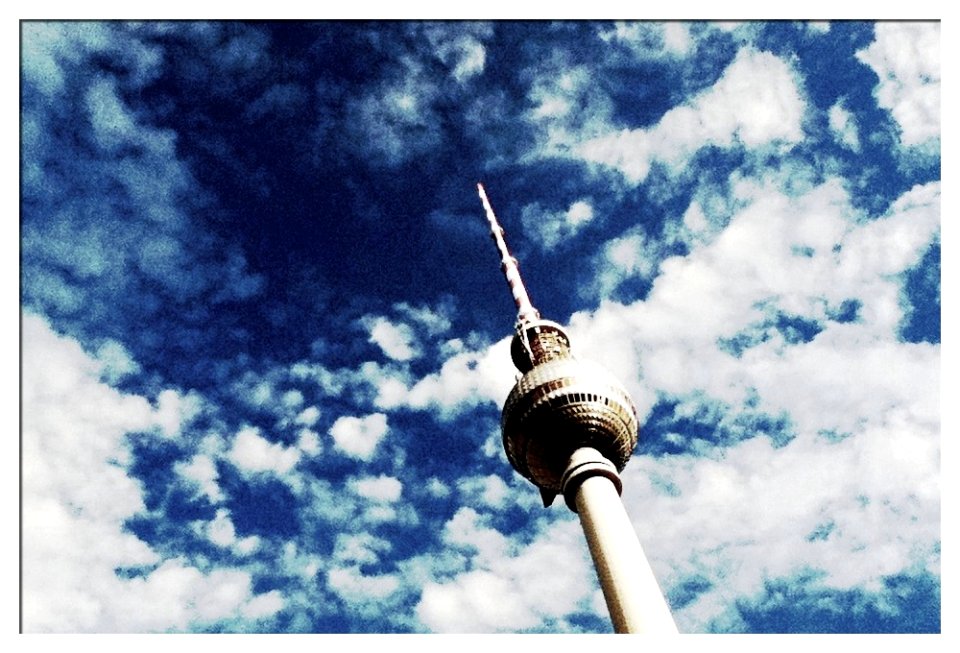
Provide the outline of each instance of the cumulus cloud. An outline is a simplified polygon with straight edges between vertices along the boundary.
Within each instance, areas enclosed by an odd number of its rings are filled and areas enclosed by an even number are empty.
[[[578,612],[592,613],[593,607],[589,605],[596,585],[579,525],[574,521],[559,522],[545,528],[527,545],[512,551],[511,541],[491,527],[471,508],[461,508],[445,526],[444,537],[447,543],[471,555],[469,568],[447,581],[426,583],[416,609],[418,618],[434,632],[477,633],[541,629],[548,620],[553,630],[560,632],[577,630],[563,618]]]
[[[383,352],[392,360],[405,361],[418,357],[421,352],[413,330],[407,325],[403,323],[393,323],[382,317],[366,316],[361,322],[369,332],[369,341],[378,345]]]
[[[286,408],[292,410],[297,410],[304,400],[303,394],[298,390],[289,390],[281,396],[281,404]]]
[[[642,414],[654,399],[651,388],[678,396],[700,389],[734,405],[741,403],[748,387],[763,387],[770,368],[763,363],[770,356],[781,356],[783,342],[769,341],[736,360],[718,346],[718,338],[732,337],[764,317],[764,307],[771,304],[786,313],[823,321],[828,308],[853,297],[862,303],[860,323],[852,324],[831,323],[810,346],[836,339],[833,350],[846,340],[845,352],[893,338],[903,313],[899,303],[900,284],[894,276],[912,265],[939,228],[939,183],[918,187],[905,194],[884,218],[856,226],[857,214],[839,183],[829,182],[799,197],[788,197],[769,187],[746,184],[739,191],[748,203],[716,239],[685,256],[666,259],[646,301],[627,307],[611,304],[600,310],[608,319],[592,320],[585,314],[574,315],[570,325],[579,347],[584,347],[623,378],[630,379],[641,369],[646,384],[632,386]],[[636,342],[640,348],[637,358],[622,348],[616,357],[605,354],[604,342]],[[758,364],[749,378],[742,375],[745,361]],[[607,328],[626,328],[632,323],[637,330],[615,334]],[[799,398],[805,395],[785,390],[782,394]]]
[[[515,369],[509,359],[509,337],[488,348],[468,348],[458,339],[448,341],[439,346],[443,356],[437,370],[417,379],[405,368],[385,366],[369,361],[361,365],[355,376],[358,381],[374,390],[373,404],[380,409],[391,410],[401,407],[434,411],[445,421],[481,403],[502,401],[508,394]],[[340,439],[349,439],[355,422],[348,421],[337,427]]]
[[[856,122],[852,114],[844,108],[842,102],[838,102],[831,107],[828,113],[829,125],[835,136],[838,141],[849,148],[855,151],[859,151],[860,147],[859,137]]]
[[[465,84],[472,78],[483,72],[486,60],[486,49],[481,39],[491,36],[492,28],[488,25],[481,23],[433,23],[424,26],[424,32],[439,59],[451,69],[450,74],[461,85]]]
[[[227,455],[228,459],[242,470],[252,472],[271,472],[282,475],[287,473],[296,465],[300,458],[300,452],[294,447],[286,447],[277,443],[272,443],[261,436],[256,428],[247,427],[240,430],[236,435],[230,450]]]
[[[235,247],[214,242],[199,221],[191,219],[199,193],[194,177],[177,153],[177,132],[152,124],[152,115],[130,102],[164,69],[160,47],[125,23],[34,21],[23,28],[24,73],[23,197],[29,202],[22,235],[24,305],[36,311],[73,317],[75,334],[95,325],[97,335],[118,337],[129,320],[138,326],[123,335],[139,356],[144,345],[156,348],[159,306],[201,298],[211,303],[246,298],[258,292],[263,279],[250,274],[243,254]],[[176,312],[184,320],[197,322],[209,314],[194,309]],[[140,294],[145,285],[157,294],[148,301]],[[30,218],[33,213],[45,216],[40,221]]]
[[[687,55],[693,44],[688,24],[680,22],[655,23],[649,22],[629,22],[617,21],[613,27],[600,32],[600,38],[609,43],[619,43],[628,46],[635,55],[643,59],[655,59],[666,56],[678,57]]]
[[[342,533],[337,536],[334,548],[333,557],[334,561],[342,565],[346,564],[358,566],[378,564],[382,555],[391,552],[392,546],[388,540],[377,537],[369,533]]]
[[[224,497],[217,482],[218,474],[214,460],[210,455],[200,453],[185,462],[177,463],[175,468],[182,477],[196,483],[201,491],[212,501],[216,502]]]
[[[241,607],[241,613],[245,618],[254,620],[261,619],[271,616],[283,609],[285,602],[283,595],[279,590],[273,590],[256,596]]]
[[[327,583],[330,589],[347,601],[356,602],[376,601],[388,598],[400,588],[400,580],[396,574],[365,575],[356,568],[335,568],[330,570],[327,577]]]
[[[924,570],[939,574],[939,461],[936,424],[928,424],[920,431],[907,415],[913,408],[907,407],[888,418],[889,425],[866,428],[840,442],[828,442],[813,435],[802,435],[779,450],[764,438],[749,440],[726,450],[722,461],[689,457],[635,460],[624,474],[625,501],[665,587],[696,574],[707,581],[696,599],[675,613],[681,629],[698,628],[733,611],[727,597],[758,595],[765,580],[790,577],[810,569],[824,572],[817,585],[834,589],[860,588],[871,593],[881,590],[884,577]],[[680,559],[670,547],[695,533],[697,544]],[[673,490],[668,494],[650,485],[650,475],[662,475]],[[935,381],[923,389],[935,392]],[[674,509],[682,503],[689,508],[678,512]]]
[[[477,404],[487,401],[502,403],[512,386],[515,370],[509,357],[509,337],[482,351],[464,351],[455,354],[443,362],[438,372],[429,374],[418,381],[410,389],[404,403],[412,408],[436,410],[441,418],[448,419]]]
[[[305,428],[300,430],[297,443],[297,447],[304,453],[310,455],[315,455],[319,453],[322,448],[319,434],[309,428]]]
[[[458,480],[457,487],[461,494],[463,503],[470,505],[480,505],[494,507],[502,507],[509,494],[509,489],[505,482],[498,475],[493,474],[485,476],[468,477]]]
[[[141,369],[140,365],[135,361],[130,353],[123,344],[109,338],[97,350],[96,357],[102,364],[101,374],[106,382],[112,385],[130,375],[138,373]]]
[[[380,442],[388,433],[387,416],[382,413],[375,413],[361,418],[350,416],[343,416],[337,419],[331,427],[329,433],[333,437],[336,448],[347,455],[361,460],[368,461],[372,460]]]
[[[93,82],[88,89],[85,97],[87,110],[95,138],[100,146],[107,151],[112,151],[121,146],[136,142],[140,134],[137,124],[117,94],[115,80],[102,78]]]
[[[876,40],[867,48],[858,52],[857,57],[876,72],[880,80],[875,92],[879,106],[889,110],[900,127],[902,145],[915,146],[940,137],[940,26],[938,22],[882,22],[875,26]]]
[[[682,166],[701,148],[708,145],[728,148],[739,144],[750,149],[765,147],[788,148],[803,138],[802,122],[805,105],[793,71],[784,61],[769,53],[743,48],[715,85],[685,104],[667,111],[656,126],[649,129],[623,130],[580,141],[573,148],[578,158],[615,169],[632,183],[642,182],[647,176],[653,163],[658,161],[676,169]]]
[[[171,389],[160,391],[157,400],[157,419],[162,433],[169,438],[178,434],[183,426],[200,413],[202,403],[200,397],[194,393],[183,395]]]
[[[716,401],[733,415],[749,408],[788,417],[792,436],[784,442],[746,429],[732,445],[671,457],[636,456],[625,472],[625,502],[664,589],[682,599],[675,613],[682,630],[702,630],[712,623],[743,628],[731,598],[759,594],[767,581],[817,569],[819,587],[830,590],[860,589],[881,598],[886,577],[923,570],[939,574],[939,346],[898,341],[900,273],[914,265],[939,230],[939,184],[919,186],[902,195],[881,218],[865,221],[835,179],[799,195],[787,195],[769,182],[744,181],[732,186],[741,204],[726,229],[685,256],[668,259],[647,300],[627,307],[607,301],[595,313],[574,315],[570,328],[575,347],[585,358],[599,360],[627,382],[644,416],[661,396],[687,397],[679,411],[697,412]],[[470,556],[470,566],[449,580],[426,583],[416,614],[432,630],[454,632],[536,629],[547,619],[592,606],[588,563],[577,561],[576,528],[553,555],[569,560],[563,568],[587,575],[578,584],[546,593],[562,604],[556,615],[524,596],[527,578],[507,561],[533,554],[494,529],[473,508],[462,508],[444,527],[444,542]],[[723,350],[719,340],[747,328],[771,306],[816,321],[819,331],[809,342],[776,337],[748,348],[739,358]],[[832,308],[850,299],[860,303],[856,321],[835,321]],[[464,497],[483,496],[486,480],[480,476],[457,484]]]
[[[440,304],[436,309],[429,306],[415,306],[405,302],[400,302],[393,305],[393,309],[414,323],[425,329],[429,336],[434,337],[447,332],[451,326],[451,316],[452,308],[445,304]]]
[[[319,417],[320,413],[319,409],[315,406],[309,406],[300,412],[295,419],[295,423],[310,427],[314,425]]]
[[[551,250],[561,242],[574,236],[595,217],[592,205],[587,200],[577,200],[566,211],[554,212],[545,209],[538,203],[526,205],[521,212],[521,222],[525,232],[531,240],[545,250]]]
[[[699,596],[677,613],[682,628],[701,628],[729,607],[728,597],[760,592],[764,580],[794,575],[804,565],[823,572],[822,587],[880,589],[883,577],[924,568],[938,574],[939,450],[939,346],[898,341],[897,326],[902,317],[899,274],[914,265],[939,230],[939,183],[918,186],[904,194],[878,219],[863,222],[838,183],[830,182],[799,196],[788,197],[771,187],[749,184],[738,191],[748,202],[718,237],[687,255],[666,260],[647,300],[627,307],[608,302],[592,315],[574,315],[570,330],[578,350],[603,363],[628,383],[642,416],[663,396],[688,397],[694,406],[719,401],[735,412],[752,403],[770,415],[788,415],[793,438],[786,443],[753,434],[717,456],[636,457],[625,473],[625,500],[657,570],[668,585],[699,574],[708,580]],[[738,358],[723,350],[717,340],[740,332],[770,304],[817,322],[819,331],[810,341],[790,342],[779,336],[749,347]],[[861,304],[855,321],[832,321],[828,308],[848,299]],[[694,535],[703,542],[681,560],[673,552],[684,548],[679,542]],[[612,356],[606,342],[620,343]],[[718,528],[704,529],[702,519]]]
[[[449,496],[450,492],[450,488],[438,478],[432,476],[425,485],[425,491],[431,496],[437,498],[443,498]]]
[[[94,21],[82,21],[66,23],[55,21],[29,21],[22,24],[21,66],[25,79],[46,96],[52,98],[64,90],[69,69],[92,54],[108,53],[121,65],[128,68],[129,74],[139,83],[155,77],[160,68],[161,56],[158,48],[146,44],[137,39],[125,40],[116,38],[110,24]]]
[[[165,559],[127,529],[124,522],[145,509],[140,484],[125,472],[131,456],[125,439],[128,433],[148,431],[157,423],[157,415],[145,397],[121,393],[100,381],[100,363],[81,349],[77,342],[54,333],[45,321],[28,313],[23,320],[22,557],[23,626],[26,632],[141,632],[185,629],[192,624],[234,617],[253,599],[250,575],[240,570],[218,569],[202,572],[181,559]],[[130,578],[116,573],[126,568],[138,571]],[[137,609],[148,604],[151,610]]]
[[[652,278],[657,270],[657,265],[661,257],[662,243],[649,238],[641,230],[631,230],[630,232],[606,242],[594,262],[596,269],[594,282],[588,290],[591,297],[608,298],[626,280],[637,277],[647,279]]]
[[[540,142],[538,150],[531,155],[539,156],[569,156],[574,145],[585,138],[598,137],[608,131],[612,107],[609,97],[591,81],[591,71],[585,66],[572,66],[561,59],[542,62],[528,95],[532,107],[527,114],[527,118],[538,131]]]
[[[376,502],[391,503],[398,501],[402,491],[402,483],[395,477],[382,475],[375,477],[366,477],[349,480],[348,487],[359,496]]]
[[[251,553],[259,547],[260,541],[259,536],[250,536],[239,539],[236,536],[235,526],[230,518],[229,512],[225,509],[218,509],[215,518],[205,525],[206,534],[209,540],[220,548],[232,548],[237,552],[243,555]]]

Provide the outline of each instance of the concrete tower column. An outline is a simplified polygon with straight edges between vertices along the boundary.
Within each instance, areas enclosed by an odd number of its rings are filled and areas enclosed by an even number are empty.
[[[621,484],[616,467],[593,448],[585,447],[576,450],[571,457],[562,480],[563,492],[568,507],[579,515],[615,631],[621,633],[674,634],[678,632],[669,609],[620,498]]]

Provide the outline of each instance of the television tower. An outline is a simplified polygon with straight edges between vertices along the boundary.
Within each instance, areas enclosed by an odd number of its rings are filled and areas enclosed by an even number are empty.
[[[542,319],[530,300],[519,273],[517,260],[508,252],[503,233],[481,183],[477,187],[501,260],[501,266],[519,312],[511,345],[511,358],[522,375],[508,396],[502,411],[502,436],[506,454],[514,469],[538,487],[545,507],[551,505],[557,494],[563,494],[567,505],[580,519],[616,633],[677,633],[676,625],[620,499],[622,486],[619,474],[629,459],[638,439],[638,423],[635,406],[623,386],[605,370],[572,357],[568,336],[559,324]]]

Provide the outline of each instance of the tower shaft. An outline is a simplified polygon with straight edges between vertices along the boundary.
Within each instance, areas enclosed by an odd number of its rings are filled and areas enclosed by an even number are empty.
[[[582,448],[573,454],[566,476],[565,493],[568,505],[573,503],[579,516],[614,628],[617,633],[674,634],[678,632],[669,609],[620,498],[618,486],[610,475],[616,473],[615,469],[597,450]]]

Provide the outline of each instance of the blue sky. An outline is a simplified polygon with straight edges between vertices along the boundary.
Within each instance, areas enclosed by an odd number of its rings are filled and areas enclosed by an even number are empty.
[[[21,618],[27,632],[603,633],[612,631],[576,517],[561,505],[543,510],[536,489],[510,469],[500,443],[499,410],[515,378],[507,347],[515,313],[474,187],[483,181],[537,308],[569,329],[576,354],[609,367],[631,391],[641,417],[640,445],[625,470],[623,499],[682,632],[940,632],[940,31],[937,23],[291,22],[26,22],[21,24]]]

